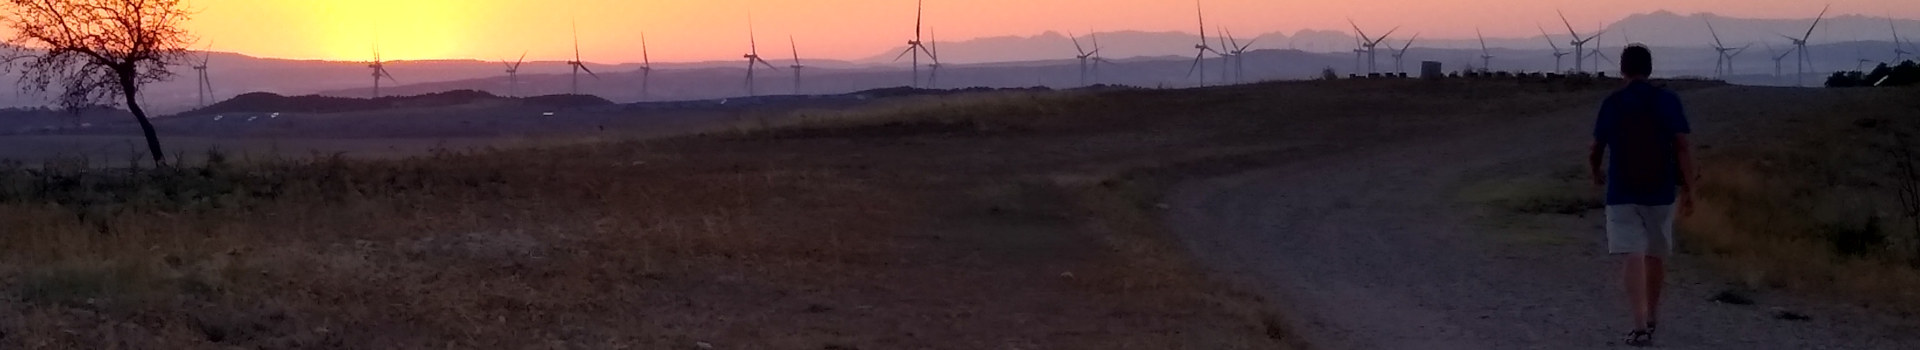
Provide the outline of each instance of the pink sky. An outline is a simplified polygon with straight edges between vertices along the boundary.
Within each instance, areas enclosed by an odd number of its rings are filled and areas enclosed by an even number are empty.
[[[527,51],[530,59],[553,60],[570,57],[569,22],[577,19],[583,53],[589,61],[614,63],[640,61],[639,32],[647,32],[654,61],[735,60],[746,50],[748,14],[752,13],[764,54],[786,57],[788,34],[799,40],[803,57],[859,59],[900,45],[912,35],[914,2],[910,0],[647,0],[190,0],[200,12],[191,27],[218,49],[266,57],[365,60],[376,32],[388,59],[474,58],[507,59]],[[1205,0],[1209,26],[1226,26],[1237,33],[1292,32],[1305,28],[1346,30],[1349,16],[1370,31],[1399,25],[1428,37],[1471,37],[1477,27],[1491,36],[1536,36],[1535,22],[1558,26],[1555,9],[1564,10],[1575,25],[1588,28],[1635,13],[1667,10],[1683,14],[1710,12],[1733,17],[1811,18],[1826,3],[1801,0],[1584,0],[1371,0],[1337,1]],[[989,36],[1032,35],[1050,30],[1082,32],[1090,30],[1196,31],[1194,2],[1181,0],[928,0],[926,22],[945,41]],[[1920,0],[1833,0],[1833,13],[1920,18]]]

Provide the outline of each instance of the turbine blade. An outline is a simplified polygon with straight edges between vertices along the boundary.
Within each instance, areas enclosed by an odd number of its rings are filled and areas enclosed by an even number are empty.
[[[1204,57],[1204,51],[1196,56],[1190,67],[1190,69],[1187,75],[1187,78],[1191,78],[1197,69],[1201,61]]]
[[[1537,23],[1536,22],[1536,26],[1540,31],[1545,39],[1549,41],[1550,45],[1557,54],[1560,50],[1557,46],[1557,44],[1545,30],[1543,26]]]
[[[650,56],[648,50],[648,46],[645,32],[641,32],[641,36],[643,47],[643,67],[650,68]]]
[[[520,57],[514,64],[514,67],[517,69],[520,65],[524,63],[524,59],[527,53],[526,51],[523,51],[523,53]]]
[[[1571,36],[1573,37],[1575,41],[1580,41],[1580,37],[1577,32],[1571,27],[1570,23],[1566,18],[1563,11],[1556,10],[1560,17],[1563,21],[1563,23],[1569,31]]]
[[[1824,14],[1830,10],[1831,4],[1825,6],[1816,19],[1809,28],[1801,40],[1804,41],[1809,40],[1812,33],[1817,27],[1820,22],[1824,18]]]
[[[1713,26],[1709,20],[1703,18],[1709,28],[1710,32],[1714,40],[1716,48],[1718,48],[1724,45],[1721,40],[1717,35],[1717,30],[1715,30]]]
[[[897,62],[906,55],[915,51],[915,46],[910,46],[905,50],[903,51],[892,61]]]
[[[1351,26],[1354,30],[1360,39],[1360,41],[1364,41],[1366,37],[1367,38],[1371,38],[1360,29],[1354,21],[1350,17],[1348,20]]]
[[[1403,53],[1416,41],[1419,36],[1419,33],[1417,33],[1408,40],[1400,51]]]
[[[1476,28],[1476,35],[1481,46],[1483,50],[1483,55],[1488,49],[1484,39],[1484,36],[1480,30],[1480,29]]]
[[[1243,51],[1249,47],[1253,46],[1255,42],[1257,42],[1258,38],[1257,37],[1253,39],[1252,39],[1244,46],[1242,46],[1236,49],[1236,51]]]
[[[921,38],[921,30],[923,22],[924,4],[924,0],[917,1],[916,14],[915,41],[919,41]]]
[[[578,66],[582,69],[580,70],[587,72],[591,76],[597,80],[598,79],[599,79],[595,73],[583,63]]]
[[[1396,26],[1388,32],[1384,34],[1377,39],[1373,40],[1373,44],[1377,44],[1384,40],[1398,30],[1401,27]]]
[[[1201,38],[1202,45],[1206,44],[1204,17],[1203,8],[1200,1],[1196,0],[1196,12],[1199,28],[1198,32]]]
[[[797,52],[797,44],[794,40],[793,36],[790,34],[790,45],[793,51],[793,58],[796,66],[800,64],[800,58]]]
[[[1077,39],[1071,31],[1067,32],[1070,39],[1073,43],[1077,51],[1081,56],[1085,56],[1089,53],[1081,46]]]

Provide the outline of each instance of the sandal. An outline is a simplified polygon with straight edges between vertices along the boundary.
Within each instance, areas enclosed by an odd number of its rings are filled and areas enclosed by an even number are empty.
[[[1643,347],[1651,345],[1652,341],[1652,334],[1650,330],[1646,329],[1635,329],[1635,330],[1628,332],[1623,339],[1623,343],[1630,346]]]

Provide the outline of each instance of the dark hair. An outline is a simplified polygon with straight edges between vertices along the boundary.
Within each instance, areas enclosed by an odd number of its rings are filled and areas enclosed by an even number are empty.
[[[1620,68],[1623,76],[1634,77],[1646,77],[1651,75],[1652,69],[1652,56],[1650,51],[1646,46],[1639,44],[1633,44],[1626,47],[1621,54]]]

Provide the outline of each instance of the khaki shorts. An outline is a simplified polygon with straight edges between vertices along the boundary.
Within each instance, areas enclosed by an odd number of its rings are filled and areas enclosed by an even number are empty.
[[[1673,255],[1674,231],[1675,206],[1671,205],[1650,206],[1646,205],[1608,205],[1605,209],[1609,254],[1631,254],[1636,253],[1662,257]]]

